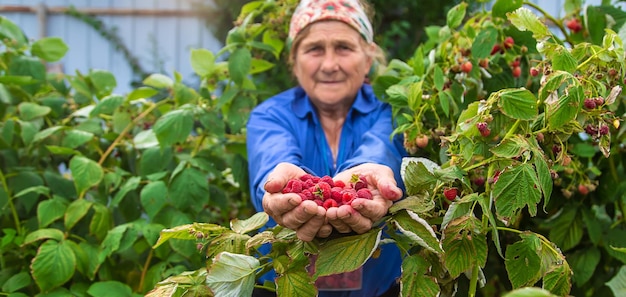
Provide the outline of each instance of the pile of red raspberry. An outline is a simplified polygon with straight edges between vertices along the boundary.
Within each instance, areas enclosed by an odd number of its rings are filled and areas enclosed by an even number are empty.
[[[372,194],[368,187],[365,176],[353,175],[350,181],[347,185],[342,181],[339,180],[335,181],[328,175],[320,177],[309,174],[305,174],[298,179],[290,179],[281,193],[297,193],[303,200],[310,200],[315,202],[326,209],[343,205],[350,205],[353,200],[357,198],[372,199]]]

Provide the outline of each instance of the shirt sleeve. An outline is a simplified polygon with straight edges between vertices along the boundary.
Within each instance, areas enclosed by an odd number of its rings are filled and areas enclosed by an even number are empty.
[[[278,164],[282,162],[288,162],[300,167],[302,157],[297,145],[296,140],[288,122],[276,112],[268,109],[255,109],[251,114],[247,126],[247,148],[251,198],[254,206],[257,211],[263,211],[262,204],[262,200],[264,193],[263,185],[266,182],[267,176],[274,168]]]
[[[375,119],[369,129],[362,135],[362,141],[360,145],[348,160],[339,166],[337,171],[339,172],[364,163],[374,163],[388,166],[393,170],[396,181],[399,187],[404,190],[404,185],[400,173],[402,158],[407,155],[403,145],[403,140],[401,136],[389,138],[393,131],[393,126],[391,114],[391,107],[387,104],[383,104],[380,109],[368,115]]]

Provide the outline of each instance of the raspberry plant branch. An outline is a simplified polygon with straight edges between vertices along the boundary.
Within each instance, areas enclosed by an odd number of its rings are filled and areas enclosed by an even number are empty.
[[[572,40],[571,40],[570,36],[564,27],[562,21],[560,21],[555,18],[550,14],[546,12],[543,8],[536,4],[532,2],[528,1],[524,1],[524,5],[531,7],[539,12],[545,17],[554,25],[559,29],[565,38],[568,43],[572,46],[576,43]]]
[[[5,175],[2,169],[0,169],[0,181],[8,199],[7,203],[11,211],[16,230],[19,235],[23,232],[23,227],[22,229],[21,225],[18,213],[14,203],[13,202],[13,196],[9,187],[7,183]]]

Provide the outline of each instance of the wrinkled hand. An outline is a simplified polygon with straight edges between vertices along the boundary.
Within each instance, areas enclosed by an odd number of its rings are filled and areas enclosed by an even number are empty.
[[[303,202],[299,195],[294,193],[283,194],[282,190],[290,179],[297,178],[307,173],[304,170],[290,163],[279,163],[269,175],[267,181],[264,186],[265,192],[262,202],[264,210],[280,225],[296,231],[297,236],[300,240],[307,241],[313,240],[315,236],[324,237],[328,237],[332,231],[330,225],[326,224],[326,210],[312,201],[307,200]]]
[[[343,205],[337,208],[331,208],[327,210],[326,216],[330,224],[341,233],[355,232],[361,234],[371,230],[373,224],[382,218],[395,201],[402,197],[402,190],[398,187],[394,177],[393,171],[388,167],[384,165],[369,163],[356,166],[338,174],[334,179],[343,181],[347,184],[350,180],[353,174],[365,176],[370,190],[372,194],[372,199],[357,198],[349,205]]]

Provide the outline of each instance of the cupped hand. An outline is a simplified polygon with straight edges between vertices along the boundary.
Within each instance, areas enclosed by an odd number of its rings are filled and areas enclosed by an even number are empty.
[[[341,233],[348,233],[353,231],[359,234],[364,233],[372,229],[374,223],[381,219],[386,214],[394,201],[402,198],[402,190],[397,187],[393,172],[389,167],[378,164],[366,163],[349,169],[335,176],[334,180],[342,180],[347,184],[353,175],[365,176],[370,190],[372,194],[372,199],[357,198],[349,205],[343,205],[337,208],[331,208],[327,210],[326,215],[329,222],[335,229]]]
[[[280,225],[296,231],[297,237],[304,241],[309,241],[314,240],[315,236],[326,237],[330,235],[329,227],[326,221],[326,210],[312,201],[307,200],[303,201],[299,195],[294,193],[287,193],[283,194],[282,190],[290,179],[298,178],[307,173],[300,168],[290,163],[279,163],[269,175],[267,181],[264,186],[265,192],[262,202],[264,210]]]

